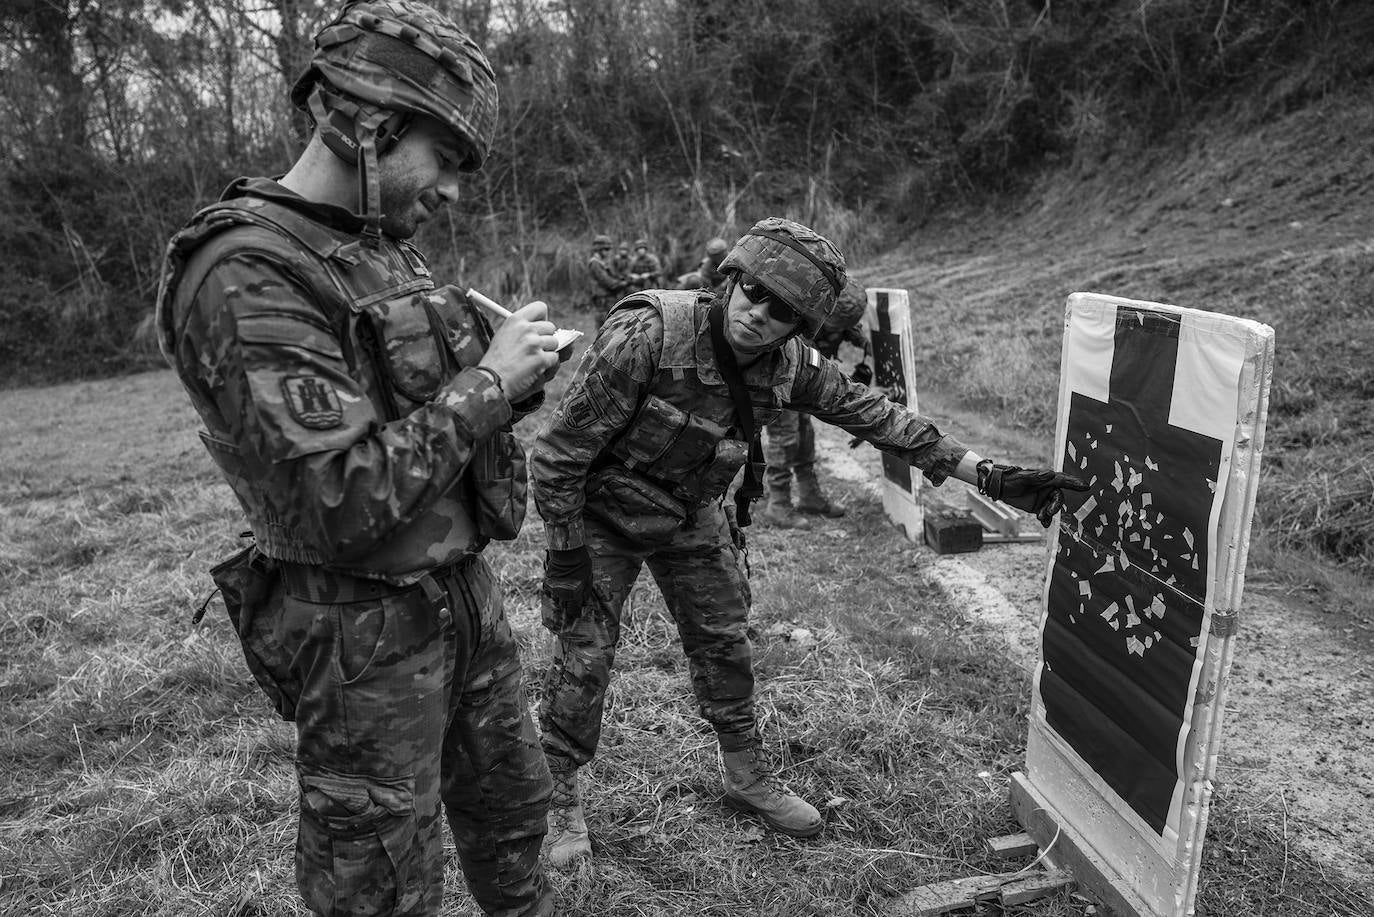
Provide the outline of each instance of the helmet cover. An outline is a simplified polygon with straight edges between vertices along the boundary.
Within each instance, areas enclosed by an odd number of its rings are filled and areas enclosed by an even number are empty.
[[[386,111],[425,115],[440,121],[469,146],[469,155],[461,167],[466,171],[477,171],[489,154],[495,130],[499,100],[494,73],[482,50],[446,16],[415,0],[357,0],[346,5],[340,15],[315,36],[315,50],[310,65],[294,85],[290,96],[295,106],[308,110],[309,100],[318,83],[355,100]]]
[[[720,265],[720,272],[746,272],[802,315],[801,328],[807,336],[815,335],[833,312],[848,279],[843,255],[833,243],[806,226],[784,218],[770,217],[758,222],[739,240]]]

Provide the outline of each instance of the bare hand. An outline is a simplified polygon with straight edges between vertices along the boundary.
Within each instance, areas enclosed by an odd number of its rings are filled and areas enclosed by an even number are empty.
[[[493,370],[500,377],[505,395],[512,402],[520,401],[540,390],[553,376],[559,364],[554,324],[547,320],[548,307],[544,302],[535,301],[513,312],[494,334],[490,345],[478,365]]]

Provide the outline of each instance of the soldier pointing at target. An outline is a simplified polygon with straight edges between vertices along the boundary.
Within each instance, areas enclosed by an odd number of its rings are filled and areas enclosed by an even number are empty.
[[[596,754],[606,691],[620,633],[621,610],[642,566],[648,566],[678,627],[700,711],[717,734],[727,803],[761,818],[773,830],[803,838],[822,829],[821,814],[778,779],[757,726],[750,644],[746,634],[750,597],[738,527],[749,524],[748,503],[761,493],[759,431],[785,408],[813,415],[914,464],[936,485],[951,476],[979,486],[989,496],[1036,515],[1045,526],[1062,505],[1062,488],[1085,489],[1077,478],[1045,470],[1028,470],[983,459],[922,417],[848,377],[800,338],[817,332],[834,311],[846,281],[845,259],[829,240],[796,222],[772,217],[755,224],[722,259],[723,292],[645,291],[622,299],[603,326],[532,452],[532,488],[549,539],[542,618],[557,639],[540,709],[543,745],[555,783],[546,851],[551,864],[562,865],[591,852],[576,772]],[[725,491],[743,466],[745,482],[728,506]]]

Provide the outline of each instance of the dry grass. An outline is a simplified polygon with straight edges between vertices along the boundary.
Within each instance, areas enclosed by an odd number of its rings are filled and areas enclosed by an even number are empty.
[[[291,861],[295,827],[292,729],[274,718],[249,677],[217,603],[198,629],[189,618],[208,590],[205,568],[232,548],[240,524],[229,493],[197,453],[192,420],[169,373],[130,378],[99,391],[82,385],[0,394],[0,461],[21,472],[4,479],[0,547],[0,910],[5,915],[298,915]],[[773,835],[722,806],[714,744],[692,706],[684,660],[660,597],[647,578],[631,596],[600,756],[589,769],[587,798],[596,859],[554,878],[567,915],[818,915],[883,913],[902,892],[931,881],[1004,868],[981,852],[984,838],[1017,830],[1006,803],[1007,777],[1022,761],[1028,685],[924,578],[920,559],[883,523],[879,510],[851,492],[857,513],[819,532],[785,536],[764,529],[754,532],[755,633],[763,730],[790,782],[825,812],[827,829],[809,843]],[[1245,800],[1220,799],[1212,821],[1224,855],[1209,858],[1202,899],[1209,917],[1354,914],[1358,893],[1333,880],[1311,886],[1315,870],[1276,841],[1274,819]],[[542,544],[538,524],[495,551],[529,672],[539,673],[550,652],[535,606]],[[1065,894],[1005,912],[1063,917],[1084,914],[1084,901]],[[445,914],[473,913],[454,866]]]

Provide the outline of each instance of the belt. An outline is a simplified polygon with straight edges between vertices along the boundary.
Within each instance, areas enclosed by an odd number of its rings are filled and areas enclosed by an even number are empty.
[[[451,563],[426,571],[419,581],[406,585],[400,585],[373,578],[356,576],[314,565],[278,562],[286,592],[293,597],[318,604],[346,604],[373,600],[426,587],[426,580],[430,583],[450,575],[461,573],[473,564],[480,555],[475,553],[465,555]]]

